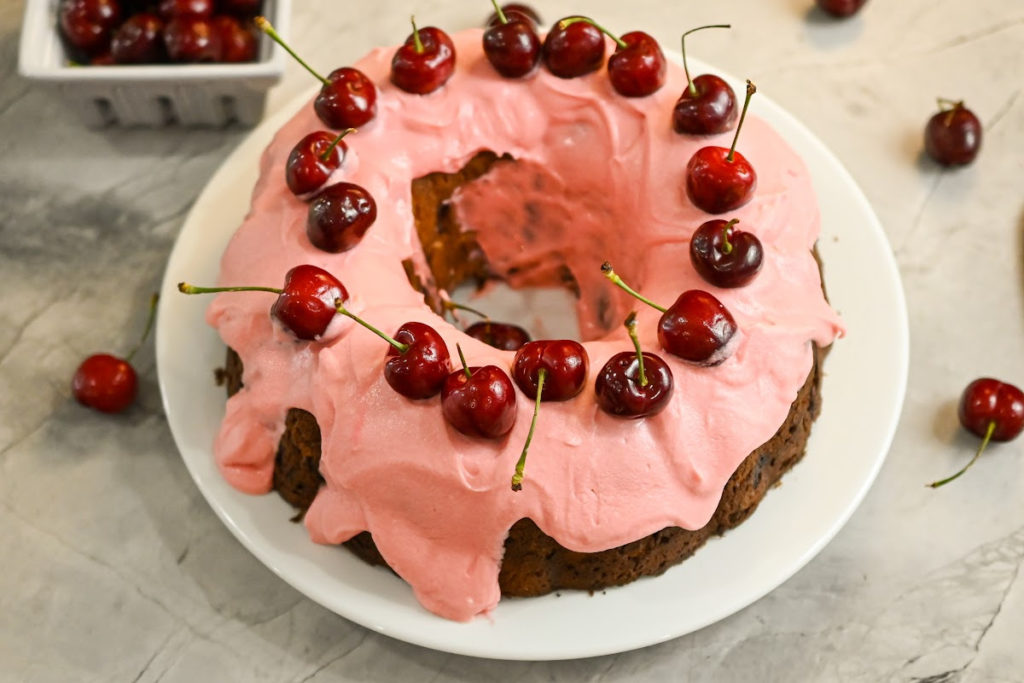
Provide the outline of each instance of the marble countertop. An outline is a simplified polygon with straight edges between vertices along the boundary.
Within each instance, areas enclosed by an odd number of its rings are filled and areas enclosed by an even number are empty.
[[[671,680],[1018,681],[1024,679],[1024,578],[1024,439],[994,447],[968,476],[937,492],[921,484],[958,469],[977,444],[957,426],[955,402],[968,380],[989,374],[1024,386],[1024,106],[1020,74],[1024,61],[1024,7],[1019,0],[870,0],[861,15],[844,23],[825,20],[803,0],[735,0],[729,3],[587,2],[585,10],[614,27],[647,29],[673,47],[682,28],[729,21],[735,29],[693,42],[693,53],[731,73],[746,75],[799,118],[836,153],[864,190],[887,230],[907,291],[911,337],[909,388],[900,426],[878,481],[845,528],[808,566],[759,602],[699,632],[639,651],[576,661],[539,663],[491,661],[433,652],[370,632],[318,606],[281,581],[237,543],[196,490],[172,441],[160,401],[151,343],[136,356],[141,382],[138,404],[119,417],[105,417],[83,409],[70,396],[69,380],[77,364],[92,351],[128,349],[189,207],[223,159],[246,136],[246,130],[86,129],[62,99],[16,75],[22,0],[0,0],[0,305],[0,681],[306,681]],[[300,0],[293,9],[291,33],[314,64],[345,64],[372,47],[405,38],[409,12],[451,29],[476,25],[488,11],[486,2],[380,0],[368,8],[345,10],[330,0]],[[938,95],[965,99],[985,124],[984,150],[972,167],[948,172],[921,158],[921,133]],[[268,114],[311,85],[307,75],[290,63],[284,82],[270,93]],[[580,3],[552,0],[538,4],[548,20],[582,9]]]

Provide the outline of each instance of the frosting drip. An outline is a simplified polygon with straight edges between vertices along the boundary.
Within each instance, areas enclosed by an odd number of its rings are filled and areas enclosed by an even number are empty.
[[[552,270],[565,263],[580,283],[579,315],[593,375],[611,355],[632,347],[619,323],[633,304],[602,279],[598,265],[609,258],[624,277],[664,306],[689,287],[708,289],[730,309],[742,332],[728,361],[714,368],[694,368],[657,349],[655,310],[639,310],[643,346],[668,359],[677,389],[669,407],[655,418],[623,421],[597,409],[592,382],[576,400],[543,404],[521,493],[512,493],[509,481],[529,426],[532,404],[519,394],[517,423],[507,438],[491,441],[467,438],[444,423],[438,398],[414,402],[394,392],[383,379],[384,341],[343,319],[333,324],[322,342],[296,342],[268,317],[272,294],[218,294],[206,317],[244,361],[244,389],[229,400],[214,454],[227,481],[249,494],[269,491],[276,445],[290,406],[313,412],[323,432],[321,471],[326,481],[304,519],[310,535],[318,543],[339,543],[367,529],[389,565],[408,582],[425,608],[461,621],[492,608],[499,599],[498,575],[504,539],[511,524],[526,516],[569,549],[590,552],[621,545],[671,525],[698,529],[710,519],[727,479],[747,454],[775,434],[812,365],[811,341],[827,346],[843,328],[821,294],[818,267],[810,251],[820,229],[816,201],[804,164],[764,122],[749,117],[740,145],[760,175],[754,202],[733,214],[765,244],[765,266],[751,285],[737,290],[719,290],[701,281],[688,262],[688,237],[708,216],[690,205],[682,188],[686,162],[697,147],[729,141],[678,136],[670,130],[671,107],[686,82],[680,68],[670,65],[667,85],[653,96],[632,100],[615,95],[604,72],[565,81],[540,70],[525,80],[500,79],[483,57],[479,29],[453,35],[458,55],[456,74],[441,90],[424,97],[401,92],[387,80],[392,49],[377,49],[357,64],[379,87],[378,117],[349,139],[349,156],[329,182],[350,181],[369,189],[377,202],[378,218],[355,250],[331,255],[313,248],[304,234],[307,205],[287,191],[283,168],[290,149],[304,134],[323,128],[308,105],[280,130],[265,153],[251,211],[222,256],[220,285],[279,284],[290,267],[308,262],[334,273],[353,295],[347,307],[388,332],[413,319],[435,327],[452,350],[460,342],[471,364],[510,367],[513,355],[476,342],[433,314],[409,285],[400,261],[422,258],[412,218],[410,181],[432,171],[455,172],[479,150],[488,149],[517,158],[462,189],[455,201],[461,220],[475,228],[492,265],[516,286],[554,281]]]

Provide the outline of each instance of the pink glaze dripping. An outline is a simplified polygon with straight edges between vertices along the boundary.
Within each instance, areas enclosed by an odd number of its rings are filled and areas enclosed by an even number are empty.
[[[669,525],[701,528],[713,514],[725,482],[747,454],[775,434],[812,365],[811,341],[827,346],[843,329],[821,294],[818,268],[810,252],[819,232],[818,209],[808,173],[800,160],[764,122],[749,117],[740,148],[760,174],[755,201],[734,214],[766,245],[765,267],[751,286],[722,291],[703,284],[688,262],[688,237],[708,216],[690,206],[682,188],[686,161],[700,145],[729,143],[725,138],[697,139],[671,133],[671,106],[686,82],[679,68],[670,65],[668,85],[651,97],[630,100],[614,94],[604,72],[566,81],[541,71],[522,81],[498,78],[482,55],[480,30],[454,35],[459,64],[452,80],[434,95],[418,96],[399,92],[387,79],[392,49],[377,49],[357,64],[379,87],[378,117],[349,140],[348,158],[332,179],[359,183],[375,195],[379,218],[356,249],[336,256],[312,248],[303,232],[307,206],[285,188],[282,169],[290,149],[306,133],[323,128],[308,105],[280,130],[266,152],[250,213],[222,256],[221,285],[279,284],[290,267],[307,262],[334,272],[353,295],[349,308],[388,332],[413,319],[435,326],[453,351],[459,341],[473,365],[509,366],[513,356],[470,339],[429,311],[407,281],[400,262],[408,256],[423,262],[411,215],[410,180],[432,171],[455,171],[481,149],[510,154],[522,163],[499,167],[461,192],[455,203],[463,221],[481,231],[480,242],[498,271],[520,268],[512,284],[551,283],[554,265],[567,264],[584,290],[578,307],[593,374],[616,352],[631,348],[619,323],[633,304],[600,277],[599,264],[609,258],[624,277],[665,306],[688,287],[710,289],[729,307],[743,332],[729,360],[713,369],[691,367],[657,349],[654,310],[640,308],[641,341],[668,359],[678,385],[670,407],[652,420],[616,420],[597,409],[591,388],[569,402],[545,404],[532,445],[522,492],[512,493],[509,480],[530,423],[532,403],[519,395],[517,424],[505,440],[489,441],[466,438],[444,423],[437,398],[413,402],[395,393],[382,378],[385,342],[345,321],[332,326],[321,343],[296,342],[268,318],[273,294],[219,294],[208,309],[208,320],[243,358],[245,389],[230,400],[215,448],[216,461],[230,484],[251,494],[269,491],[275,447],[289,406],[314,413],[322,429],[322,487],[304,521],[314,542],[335,544],[368,529],[391,567],[406,580],[427,610],[461,621],[492,609],[499,599],[498,575],[504,539],[511,524],[527,516],[569,549],[595,552],[640,538]]]

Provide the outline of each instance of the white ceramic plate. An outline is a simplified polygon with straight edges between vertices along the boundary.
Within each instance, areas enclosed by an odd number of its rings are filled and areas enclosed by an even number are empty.
[[[662,575],[596,594],[568,591],[539,598],[502,600],[491,615],[466,623],[449,622],[422,609],[405,583],[384,569],[370,567],[343,549],[314,545],[303,527],[288,521],[293,511],[276,494],[253,498],[228,487],[215,466],[210,448],[224,411],[224,391],[212,382],[212,370],[223,363],[224,345],[203,320],[205,303],[176,294],[177,281],[212,282],[216,278],[221,251],[246,212],[263,148],[298,107],[307,105],[310,94],[260,125],[221,166],[193,207],[170,258],[163,283],[156,342],[160,384],[171,430],[189,471],[214,510],[244,546],[285,581],[330,610],[378,632],[419,645],[460,654],[507,659],[564,659],[620,652],[668,640],[711,624],[754,602],[798,571],[838,532],[865,495],[885,458],[902,407],[908,367],[908,330],[902,285],[883,230],[861,191],[840,163],[807,129],[767,97],[758,95],[757,113],[772,124],[804,158],[814,178],[823,216],[823,232],[819,243],[830,299],[849,327],[848,336],[837,343],[827,360],[823,391],[823,411],[814,428],[806,459],[785,476],[783,487],[768,494],[755,514],[741,526],[710,542],[693,557]]]

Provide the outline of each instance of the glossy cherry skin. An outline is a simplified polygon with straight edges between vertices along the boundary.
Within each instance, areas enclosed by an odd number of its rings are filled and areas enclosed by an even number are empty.
[[[157,12],[167,21],[177,17],[192,17],[208,19],[213,16],[214,8],[214,4],[213,0],[161,0],[158,5]]]
[[[287,160],[285,170],[286,184],[295,195],[304,195],[319,189],[327,180],[333,171],[339,168],[348,150],[344,140],[340,140],[325,160],[323,156],[337,136],[327,131],[316,131],[305,136],[292,150]]]
[[[393,336],[394,340],[410,345],[404,352],[390,344],[384,369],[385,380],[398,393],[411,399],[426,399],[440,393],[451,370],[450,355],[444,340],[438,332],[428,325],[414,321],[403,324]]]
[[[352,67],[342,67],[331,72],[327,77],[329,84],[322,87],[314,102],[314,109],[322,122],[333,129],[359,128],[373,119],[376,113],[377,92],[373,82],[362,72]]]
[[[643,97],[654,93],[664,85],[667,71],[666,61],[663,52],[655,39],[644,32],[634,31],[622,35],[620,39],[628,45],[624,48],[619,47],[608,60],[608,72],[612,85],[619,94],[628,97]]]
[[[997,441],[1006,441],[1014,439],[1024,431],[1024,391],[1014,385],[990,378],[981,378],[970,383],[963,393],[958,410],[959,419],[963,427],[982,438],[986,435],[990,423],[996,423],[991,439]]]
[[[689,250],[691,261],[696,271],[708,282],[716,286],[726,288],[739,287],[747,284],[758,274],[763,262],[763,249],[760,241],[754,234],[730,228],[728,240],[732,249],[726,254],[725,247],[725,231],[730,222],[722,219],[713,219],[702,224],[692,236]]]
[[[258,43],[255,33],[236,18],[228,15],[219,15],[212,18],[213,27],[220,33],[221,52],[220,61],[226,63],[239,63],[250,62],[256,60]]]
[[[72,391],[75,398],[84,405],[104,413],[117,413],[126,409],[134,400],[137,394],[137,375],[130,363],[126,360],[107,354],[95,354],[85,359],[77,369],[72,380]]]
[[[535,30],[541,23],[541,18],[538,12],[528,5],[517,3],[509,3],[501,6],[501,9],[509,23],[523,21],[527,23],[532,24]],[[501,23],[500,19],[496,11],[488,17],[485,28],[489,28]]]
[[[757,176],[752,165],[738,151],[734,153],[733,160],[728,160],[729,149],[715,146],[708,146],[698,150],[689,161],[686,172],[686,193],[693,204],[707,213],[719,214],[734,210],[746,204],[752,199],[757,183]]]
[[[471,325],[464,330],[465,334],[500,350],[513,351],[517,350],[530,341],[530,335],[522,328],[513,324],[488,321],[481,321]]]
[[[682,293],[660,318],[658,326],[658,339],[664,349],[675,356],[700,365],[712,366],[723,362],[728,356],[726,346],[736,333],[737,326],[733,316],[717,298],[704,290],[689,290]]]
[[[402,90],[415,94],[426,94],[435,91],[447,82],[454,72],[456,56],[454,45],[448,35],[443,31],[435,27],[428,27],[417,30],[423,47],[423,52],[417,52],[413,34],[409,36],[401,47],[396,51],[391,63],[391,81]]]
[[[98,55],[108,50],[112,33],[121,22],[122,12],[120,4],[115,0],[64,0],[59,7],[59,25],[64,39],[73,47],[89,55]]]
[[[111,43],[111,56],[116,63],[125,64],[139,64],[161,62],[167,60],[163,35],[164,23],[157,15],[149,13],[140,13],[129,17],[114,33]]]
[[[562,28],[560,19],[551,29],[545,38],[542,49],[542,55],[545,65],[552,74],[561,78],[574,78],[597,70],[604,64],[605,46],[605,38],[601,31],[588,22],[579,21]]]
[[[343,301],[348,300],[348,292],[339,280],[323,269],[310,265],[298,265],[287,272],[282,292],[271,307],[271,314],[299,339],[308,340],[315,340],[321,337],[335,317],[337,311],[335,302],[339,299]]]
[[[532,23],[525,21],[510,21],[506,24],[499,23],[488,28],[483,35],[483,49],[488,60],[499,74],[508,78],[516,78],[524,76],[532,71],[540,61],[541,41]]]
[[[571,340],[541,340],[527,343],[519,349],[513,361],[512,376],[516,384],[525,395],[531,399],[536,399],[540,369],[545,369],[545,378],[541,397],[541,401],[563,401],[573,398],[581,392],[587,380],[589,365],[589,357],[584,347],[578,342]]]
[[[856,13],[865,4],[866,0],[816,0],[817,6],[830,15],[841,18],[850,16]]]
[[[595,384],[595,393],[598,406],[607,413],[621,417],[636,418],[652,416],[662,411],[668,404],[674,389],[673,375],[667,364],[658,355],[643,352],[644,368],[647,385],[641,386],[639,372],[639,364],[635,351],[619,353],[611,357],[598,373]]]
[[[329,253],[338,253],[350,250],[360,242],[366,232],[376,219],[377,211],[375,202],[367,190],[358,185],[342,182],[324,188],[313,199],[309,208],[307,220],[307,235],[314,246]]]
[[[738,110],[735,92],[723,79],[712,74],[703,74],[692,80],[697,92],[695,96],[687,86],[675,105],[673,112],[673,128],[677,133],[695,135],[709,135],[723,133],[734,128],[738,115]]]
[[[959,103],[951,109],[934,114],[927,123],[925,134],[925,149],[929,156],[938,163],[946,166],[965,165],[972,162],[980,149],[982,137],[982,126],[975,114]]]
[[[461,368],[450,373],[445,381],[441,394],[442,415],[455,429],[466,435],[487,438],[498,438],[508,433],[514,425],[516,418],[515,404],[516,400],[515,389],[506,372],[496,366],[490,365],[482,367],[470,367],[471,378]]]
[[[172,62],[190,62],[190,63],[219,61],[221,56],[221,38],[220,34],[209,20],[195,17],[186,16],[175,18],[168,22],[164,31],[164,38],[168,56]]]

